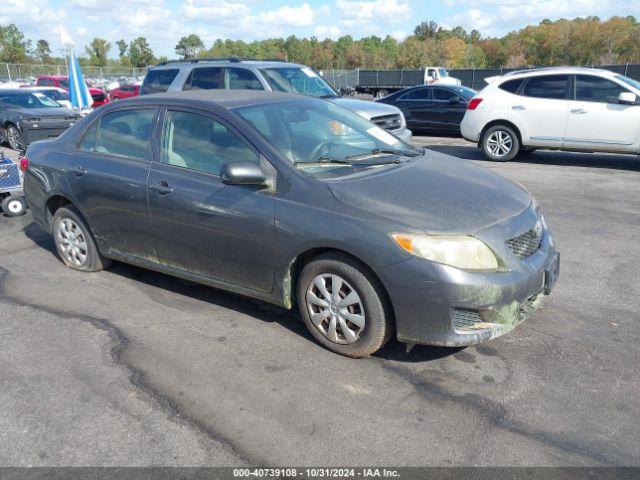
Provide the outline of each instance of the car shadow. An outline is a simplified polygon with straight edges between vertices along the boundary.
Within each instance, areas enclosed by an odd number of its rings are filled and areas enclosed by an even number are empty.
[[[109,272],[129,280],[142,283],[148,286],[208,303],[243,314],[267,323],[277,323],[310,342],[317,343],[301,319],[296,308],[290,310],[265,302],[157,272],[139,267],[115,261],[108,269]],[[459,352],[461,348],[449,348],[417,345],[407,354],[406,345],[392,338],[384,347],[373,355],[377,358],[402,362],[424,362],[439,359]],[[39,227],[34,221],[23,228],[24,234],[33,242],[59,259],[51,236]]]
[[[613,154],[564,152],[545,150],[538,150],[534,152],[521,152],[511,163],[566,166],[611,169],[634,171],[640,171],[640,158],[635,155],[619,155]],[[468,146],[436,145],[424,145],[427,149],[469,160],[476,160],[498,164],[501,162],[492,162],[484,159],[481,150],[472,144]]]

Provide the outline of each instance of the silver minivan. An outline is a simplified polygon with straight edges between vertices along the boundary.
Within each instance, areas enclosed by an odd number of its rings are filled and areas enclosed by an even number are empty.
[[[406,126],[406,121],[401,111],[393,106],[364,100],[343,98],[317,73],[309,67],[302,65],[281,61],[242,60],[236,57],[220,59],[198,59],[163,62],[149,69],[140,90],[140,95],[156,93],[201,89],[240,89],[274,91],[301,94],[325,99],[345,108],[351,110],[391,133],[405,142],[411,142],[412,133]]]

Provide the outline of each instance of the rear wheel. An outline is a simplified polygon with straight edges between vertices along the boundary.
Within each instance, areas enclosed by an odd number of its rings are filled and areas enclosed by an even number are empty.
[[[10,217],[14,217],[22,215],[26,213],[27,205],[24,197],[20,196],[6,196],[2,201],[2,210],[4,214]]]
[[[6,135],[7,141],[12,149],[16,150],[20,150],[23,145],[22,137],[17,127],[13,124],[9,124],[6,129]]]
[[[305,266],[299,276],[297,288],[297,295],[299,310],[307,327],[316,340],[328,349],[340,354],[356,358],[366,357],[380,349],[389,339],[393,331],[393,322],[382,291],[375,278],[358,262],[345,255],[335,254],[327,254],[317,258]]]
[[[486,130],[483,135],[481,142],[481,148],[486,159],[494,161],[508,161],[512,159],[518,154],[520,147],[518,137],[512,128],[505,125],[494,125]]]
[[[53,236],[56,249],[63,262],[69,267],[77,270],[86,271],[97,271],[106,268],[112,261],[103,257],[98,250],[92,234],[89,228],[77,210],[71,206],[67,206],[58,209],[54,214],[53,223]]]

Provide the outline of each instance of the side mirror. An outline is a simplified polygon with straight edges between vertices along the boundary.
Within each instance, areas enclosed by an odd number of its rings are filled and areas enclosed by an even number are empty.
[[[231,185],[251,185],[262,186],[267,184],[267,178],[260,166],[252,162],[238,161],[240,162],[232,162],[224,164],[221,169],[221,176],[223,183]]]
[[[620,104],[633,105],[637,104],[637,95],[631,92],[621,92],[618,97],[618,103]]]

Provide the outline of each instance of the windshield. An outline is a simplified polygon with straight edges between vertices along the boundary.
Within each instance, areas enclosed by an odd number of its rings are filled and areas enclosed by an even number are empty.
[[[60,104],[43,94],[38,92],[30,93],[15,93],[2,95],[0,92],[0,102],[17,106],[23,108],[39,108],[60,107]]]
[[[250,124],[275,148],[293,163],[302,168],[320,164],[329,167],[333,165],[339,168],[341,164],[375,164],[395,162],[402,155],[414,156],[419,155],[420,151],[400,140],[386,131],[352,112],[328,102],[311,99],[302,99],[272,104],[241,107],[235,111]],[[396,155],[389,161],[392,150]]]
[[[440,77],[448,77],[449,75],[447,71],[443,68],[439,68],[438,71],[440,75]]]
[[[68,79],[59,79],[58,81],[61,87],[65,89],[68,89],[69,87],[69,83]]]
[[[618,75],[616,78],[639,90],[640,90],[640,82],[638,82],[638,81],[622,75]]]
[[[274,68],[262,69],[261,71],[269,84],[274,91],[294,93],[298,93],[309,96],[318,97],[334,97],[339,95],[317,74],[311,69],[307,67],[283,67],[281,68]]]
[[[68,94],[64,92],[57,90],[52,90],[54,89],[48,90],[49,89],[45,90],[42,90],[38,92],[54,100],[63,100],[61,101],[69,100]]]

